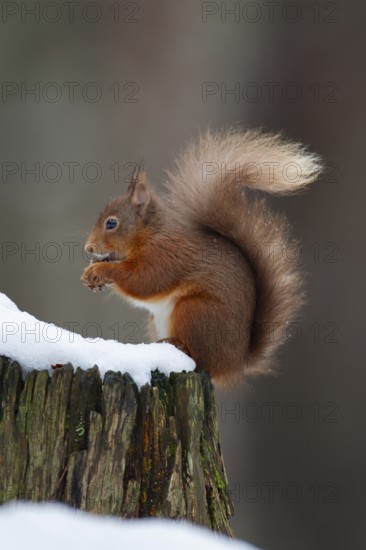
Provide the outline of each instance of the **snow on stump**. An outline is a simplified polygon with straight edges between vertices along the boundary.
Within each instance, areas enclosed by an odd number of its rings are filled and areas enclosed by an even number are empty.
[[[61,501],[80,509],[102,514],[110,514],[127,518],[158,517],[185,519],[231,536],[229,517],[233,512],[220,446],[213,385],[205,373],[172,373],[167,376],[156,371],[152,373],[151,385],[144,385],[139,389],[129,375],[108,371],[102,381],[97,366],[86,371],[68,364],[50,374],[47,370],[31,370],[23,382],[22,370],[17,362],[2,356],[0,360],[0,504],[14,499],[38,501]]]

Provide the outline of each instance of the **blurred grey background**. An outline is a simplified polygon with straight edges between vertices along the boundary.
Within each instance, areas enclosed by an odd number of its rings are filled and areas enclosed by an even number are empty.
[[[365,6],[337,2],[212,2],[142,1],[130,2],[33,3],[8,2],[1,4],[0,224],[1,238],[0,288],[20,307],[43,320],[71,327],[82,334],[135,342],[147,341],[144,316],[114,296],[91,294],[78,280],[87,262],[80,251],[99,211],[109,199],[126,190],[134,163],[143,155],[152,182],[159,188],[176,152],[201,128],[217,128],[234,123],[282,131],[289,137],[303,142],[327,161],[326,174],[303,196],[271,200],[274,207],[287,213],[302,244],[302,261],[308,276],[308,304],[303,310],[301,322],[291,329],[281,353],[281,373],[277,378],[257,379],[247,388],[218,393],[217,401],[224,456],[236,511],[232,524],[236,536],[270,550],[365,548],[365,470],[366,448],[365,394],[366,372],[363,357],[365,256],[363,227],[366,193],[363,170],[364,150],[365,43],[364,28]]]

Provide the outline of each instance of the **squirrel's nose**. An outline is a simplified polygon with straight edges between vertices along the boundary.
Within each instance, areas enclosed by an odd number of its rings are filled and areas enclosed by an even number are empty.
[[[87,242],[84,248],[85,252],[89,255],[91,255],[91,256],[95,254],[95,249],[92,244],[88,243]]]

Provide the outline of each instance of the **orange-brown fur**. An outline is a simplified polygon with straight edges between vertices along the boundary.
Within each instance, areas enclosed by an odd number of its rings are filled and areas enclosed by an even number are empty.
[[[302,278],[295,261],[289,262],[283,251],[289,242],[287,221],[283,217],[269,212],[264,199],[248,197],[245,186],[276,193],[291,193],[310,183],[319,167],[316,156],[305,153],[298,145],[285,142],[278,137],[252,132],[230,132],[213,135],[209,132],[187,150],[177,162],[175,171],[169,173],[166,196],[159,198],[152,192],[144,174],[138,174],[127,194],[111,201],[101,213],[89,237],[86,249],[93,254],[113,252],[115,261],[101,261],[88,266],[82,276],[83,282],[93,289],[109,284],[124,297],[155,304],[166,298],[174,301],[164,337],[176,338],[187,346],[199,369],[207,369],[215,382],[222,385],[232,384],[248,373],[269,371],[271,356],[281,342],[285,325],[293,319],[303,301]],[[248,168],[244,173],[237,165],[256,163],[266,167],[271,163],[272,171],[255,179]],[[203,182],[201,169],[207,163],[224,164],[225,171]],[[105,230],[105,220],[111,216],[118,220],[119,226],[114,231]],[[296,182],[290,163],[295,163],[302,169],[301,177]],[[284,179],[283,166],[290,166],[289,182]]]

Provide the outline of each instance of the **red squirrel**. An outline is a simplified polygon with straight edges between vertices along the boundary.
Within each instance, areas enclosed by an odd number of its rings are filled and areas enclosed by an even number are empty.
[[[109,285],[131,303],[149,311],[151,340],[170,341],[189,353],[196,363],[196,370],[207,370],[216,385],[231,386],[245,379],[247,374],[272,371],[274,352],[283,341],[286,325],[293,320],[304,300],[303,277],[293,253],[294,240],[289,238],[289,224],[284,216],[270,212],[265,199],[250,191],[255,190],[284,195],[297,192],[314,181],[320,170],[319,158],[305,150],[301,145],[283,140],[279,135],[264,134],[254,130],[231,130],[215,133],[208,131],[189,145],[169,172],[164,193],[159,196],[152,190],[144,172],[136,173],[126,194],[110,201],[101,213],[84,247],[92,261],[80,278],[91,290],[100,290]]]

